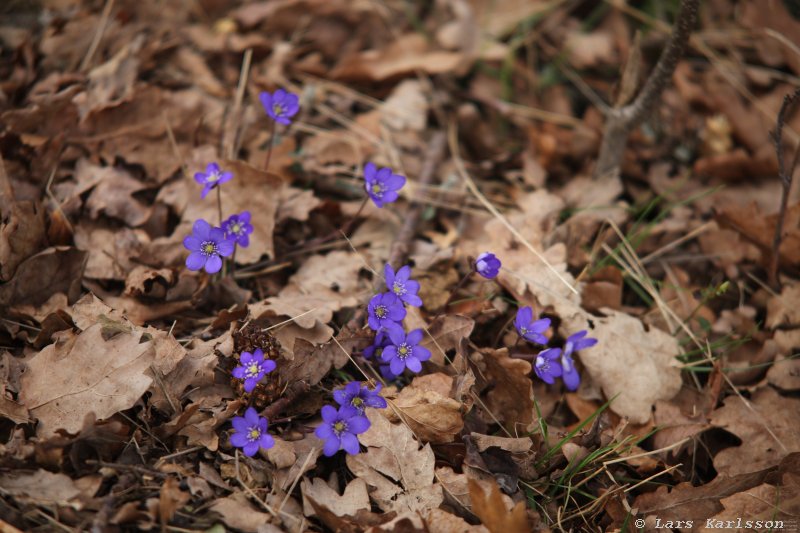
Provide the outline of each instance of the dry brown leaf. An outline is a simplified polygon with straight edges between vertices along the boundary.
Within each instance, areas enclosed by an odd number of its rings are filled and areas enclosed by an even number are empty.
[[[153,330],[134,329],[128,324],[106,321],[92,325],[78,335],[66,334],[56,343],[46,347],[28,361],[28,370],[23,376],[20,400],[40,422],[37,431],[40,436],[50,436],[59,428],[75,433],[79,430],[86,415],[93,412],[100,419],[105,419],[119,411],[131,407],[149,387],[152,381],[151,365],[163,372],[169,372],[183,356],[182,350],[160,349],[161,342],[170,343],[166,333]]]
[[[531,529],[526,512],[525,504],[521,502],[517,503],[510,511],[506,510],[500,491],[496,483],[493,483],[488,495],[477,481],[469,478],[468,483],[473,512],[478,516],[491,533],[529,533]]]
[[[449,397],[450,390],[454,379],[441,373],[436,373],[414,379],[411,384],[403,388],[395,399],[389,399],[390,405],[387,415],[391,421],[401,420],[410,427],[416,436],[423,442],[439,444],[452,442],[463,427],[464,423],[461,403]],[[432,379],[437,379],[444,382],[444,386],[437,387],[431,383]]]
[[[469,338],[474,328],[475,321],[470,318],[460,315],[446,315],[436,319],[428,328],[421,345],[428,349],[432,353],[431,361],[442,366],[445,364],[445,359],[447,352],[456,348],[463,339]]]
[[[424,518],[426,529],[429,533],[486,533],[490,532],[484,525],[471,525],[462,518],[449,513],[441,509],[431,509]]]
[[[605,317],[597,317],[583,312],[575,307],[574,314],[568,314],[562,326],[565,336],[586,328],[590,336],[598,339],[597,345],[578,353],[578,358],[594,382],[601,386],[607,398],[614,398],[610,406],[611,410],[639,424],[647,422],[650,418],[653,404],[659,400],[669,400],[681,389],[681,380],[679,364],[676,358],[680,352],[678,342],[676,338],[652,326],[647,332],[640,320],[625,313],[604,309]],[[589,328],[588,321],[594,324]]]
[[[489,423],[497,421],[503,422],[507,429],[512,435],[528,431],[532,428],[535,418],[532,383],[529,375],[532,369],[531,365],[528,361],[510,358],[507,349],[497,350],[482,350],[473,354],[472,358],[480,368],[485,368],[478,376],[478,384],[484,387],[489,387],[489,391],[486,395],[485,405],[489,412],[481,416]]]
[[[51,247],[27,259],[20,264],[13,278],[6,283],[0,286],[0,308],[11,305],[39,305],[51,298],[54,293],[66,293],[70,301],[78,296],[80,289],[80,284],[86,262],[87,254],[75,248],[65,247]]]
[[[135,258],[143,252],[143,247],[149,239],[146,233],[142,230],[135,230],[125,227],[118,229],[113,229],[97,223],[83,222],[75,227],[75,246],[88,254],[85,273],[86,277],[101,280],[124,280],[136,265]]]
[[[765,215],[754,202],[743,208],[738,206],[719,209],[716,219],[720,225],[739,232],[743,237],[760,248],[766,257],[770,255],[777,222],[777,214]],[[780,263],[787,265],[800,265],[800,203],[787,208],[784,226],[784,235],[780,250]]]
[[[324,324],[330,322],[334,312],[344,307],[354,306],[358,304],[359,290],[366,287],[358,278],[358,273],[364,266],[362,258],[356,253],[336,251],[326,255],[317,255],[309,257],[276,297],[272,297],[251,306],[251,312],[257,318],[270,311],[280,316],[294,317],[294,322],[302,328],[313,328],[318,321]]]
[[[739,396],[728,397],[723,406],[712,413],[710,417],[712,426],[724,429],[734,434],[741,439],[743,444],[719,451],[714,459],[714,466],[720,474],[733,476],[767,468],[776,465],[788,454],[800,451],[800,400],[781,396],[769,386],[756,390],[749,402],[751,409],[746,405],[744,399]]]
[[[189,501],[190,495],[180,490],[179,483],[175,477],[168,477],[164,482],[160,490],[159,499],[159,519],[161,524],[165,525],[169,523],[177,510]]]
[[[420,512],[439,507],[443,500],[441,485],[434,482],[434,455],[429,443],[420,449],[420,445],[409,428],[402,424],[392,424],[377,410],[369,408],[365,411],[371,423],[370,429],[359,437],[360,442],[367,447],[367,452],[353,456],[348,455],[346,460],[349,469],[357,476],[363,479],[372,489],[370,496],[384,512],[395,511],[401,514],[409,511]]]
[[[800,474],[785,473],[783,479],[783,484],[779,487],[768,484],[763,484],[748,490],[723,498],[720,502],[724,510],[704,521],[698,531],[703,533],[716,532],[723,528],[734,533],[742,533],[762,529],[788,530],[797,524],[797,517],[800,512]],[[783,522],[786,526],[775,525],[778,521]],[[757,522],[761,522],[762,526],[758,527]],[[773,526],[767,525],[769,521]],[[746,525],[749,521],[751,526]]]
[[[14,497],[17,501],[47,506],[52,505],[69,506],[75,509],[81,509],[85,501],[94,496],[94,492],[98,489],[100,480],[96,475],[76,481],[61,473],[53,473],[40,469],[33,473],[15,472],[6,473],[0,476],[0,482],[3,492]]]
[[[288,186],[281,189],[281,196],[276,217],[276,222],[280,223],[289,219],[304,221],[308,220],[310,212],[321,205],[321,200],[315,196],[313,190],[305,190]]]
[[[262,525],[267,524],[271,521],[271,515],[263,512],[257,511],[248,501],[244,493],[238,492],[225,498],[219,498],[212,503],[210,509],[220,515],[225,524],[231,527],[247,532],[256,533]]]
[[[355,516],[358,511],[371,509],[367,490],[367,486],[364,480],[357,478],[353,480],[346,486],[343,494],[339,495],[337,491],[332,488],[320,478],[315,478],[310,482],[304,478],[301,483],[301,489],[303,496],[303,515],[308,516],[315,516],[314,508],[308,500],[309,496],[319,505],[323,505],[337,516]]]
[[[30,201],[23,202],[12,202],[9,210],[2,209],[2,217],[0,224],[0,281],[7,281],[11,279],[21,263],[40,249],[45,241],[45,210]]]

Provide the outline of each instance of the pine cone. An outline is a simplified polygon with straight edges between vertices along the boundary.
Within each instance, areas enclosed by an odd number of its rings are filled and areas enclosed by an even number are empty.
[[[239,355],[243,352],[253,353],[256,349],[261,349],[266,357],[275,361],[280,365],[282,360],[280,343],[271,333],[263,331],[259,327],[249,324],[240,331],[236,329],[233,334],[234,348],[234,356],[228,359],[228,373],[239,364]],[[231,384],[235,391],[249,402],[256,410],[261,410],[275,401],[280,395],[283,388],[279,382],[277,370],[265,375],[253,391],[249,394],[244,391],[244,381],[231,377]]]

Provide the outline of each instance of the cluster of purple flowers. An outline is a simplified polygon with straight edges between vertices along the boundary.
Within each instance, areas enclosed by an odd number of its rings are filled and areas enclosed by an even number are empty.
[[[388,263],[384,269],[384,277],[388,291],[377,294],[371,298],[367,308],[368,314],[368,326],[376,332],[373,344],[364,351],[363,355],[367,358],[378,356],[383,363],[380,367],[381,372],[386,379],[393,379],[401,374],[407,369],[415,373],[421,370],[423,362],[431,358],[430,350],[419,345],[423,338],[423,333],[421,329],[406,332],[401,324],[406,315],[405,304],[418,307],[423,303],[418,294],[420,285],[417,281],[410,279],[411,270],[407,264],[396,271]]]
[[[251,224],[251,213],[247,211],[234,214],[223,220],[220,201],[220,227],[214,227],[202,218],[194,223],[192,234],[184,238],[184,245],[190,252],[185,264],[191,270],[205,269],[210,275],[219,272],[223,263],[222,258],[234,255],[236,246],[249,247],[249,235],[255,230]],[[274,439],[268,432],[268,419],[260,416],[253,407],[248,407],[243,417],[232,418],[233,433],[229,436],[231,445],[242,449],[244,454],[249,457],[255,455],[259,449],[268,449],[274,446]],[[235,378],[243,380],[245,393],[252,392],[265,375],[276,369],[276,362],[267,358],[260,348],[252,352],[241,352],[238,366],[231,371]],[[290,123],[289,118],[298,112],[298,96],[279,89],[274,94],[262,93],[260,97],[267,113],[274,121],[285,125]],[[205,199],[208,193],[234,178],[233,173],[223,171],[215,161],[207,165],[206,172],[195,173],[195,181],[203,186],[200,198]]]
[[[323,450],[324,455],[330,457],[343,448],[350,456],[359,453],[360,449],[357,435],[363,433],[369,429],[370,423],[364,412],[366,407],[381,408],[387,408],[387,401],[380,396],[381,384],[376,385],[375,389],[371,389],[357,381],[351,381],[344,387],[335,391],[333,395],[334,399],[338,404],[338,408],[330,405],[324,406],[321,411],[323,422],[315,429],[315,435],[324,441]]]
[[[572,355],[579,350],[594,346],[598,342],[596,338],[587,337],[587,330],[582,330],[568,337],[563,348],[546,348],[538,353],[534,360],[534,370],[537,376],[548,384],[553,384],[556,378],[561,377],[568,390],[573,391],[577,389],[580,384],[580,375],[576,368]],[[550,326],[551,322],[549,318],[543,318],[534,321],[532,308],[527,306],[519,309],[515,319],[515,326],[519,335],[527,341],[544,346],[548,345],[548,339],[544,334]]]
[[[249,235],[255,230],[250,223],[251,215],[250,211],[243,211],[220,221],[220,227],[213,226],[203,218],[194,223],[192,233],[184,239],[183,244],[190,253],[186,261],[187,269],[195,271],[203,269],[210,274],[219,273],[223,264],[222,258],[226,258],[234,254],[236,246],[249,247]],[[266,112],[275,122],[286,125],[290,124],[290,118],[299,111],[298,96],[279,89],[272,94],[267,92],[261,93],[260,98]],[[234,178],[233,173],[222,170],[217,162],[207,164],[206,172],[197,172],[194,177],[195,181],[203,187],[200,195],[203,200],[211,191],[220,187]]]

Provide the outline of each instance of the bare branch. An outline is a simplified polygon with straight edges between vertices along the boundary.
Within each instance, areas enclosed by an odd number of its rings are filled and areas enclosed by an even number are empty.
[[[594,174],[596,178],[618,173],[630,131],[638,125],[652,110],[671,77],[680,59],[684,55],[691,32],[697,20],[699,0],[683,0],[669,41],[665,47],[653,71],[648,78],[639,94],[631,104],[611,111],[607,117],[600,151]]]

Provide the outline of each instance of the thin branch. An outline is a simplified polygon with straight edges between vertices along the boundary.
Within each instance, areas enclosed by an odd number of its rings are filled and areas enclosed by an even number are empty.
[[[782,135],[789,109],[795,104],[800,96],[800,87],[794,93],[785,96],[776,121],[776,129],[771,134],[775,148],[779,169],[779,176],[782,187],[781,202],[773,242],[769,273],[769,284],[774,287],[778,286],[779,249],[783,238],[783,229],[788,201],[794,173],[800,159],[800,143],[795,147],[793,159],[791,165],[787,168],[783,154],[783,142]]]
[[[683,0],[669,41],[665,47],[654,69],[636,98],[631,104],[611,110],[607,117],[600,151],[594,174],[595,179],[618,173],[630,131],[641,123],[655,105],[686,49],[691,32],[697,20],[699,0]]]

